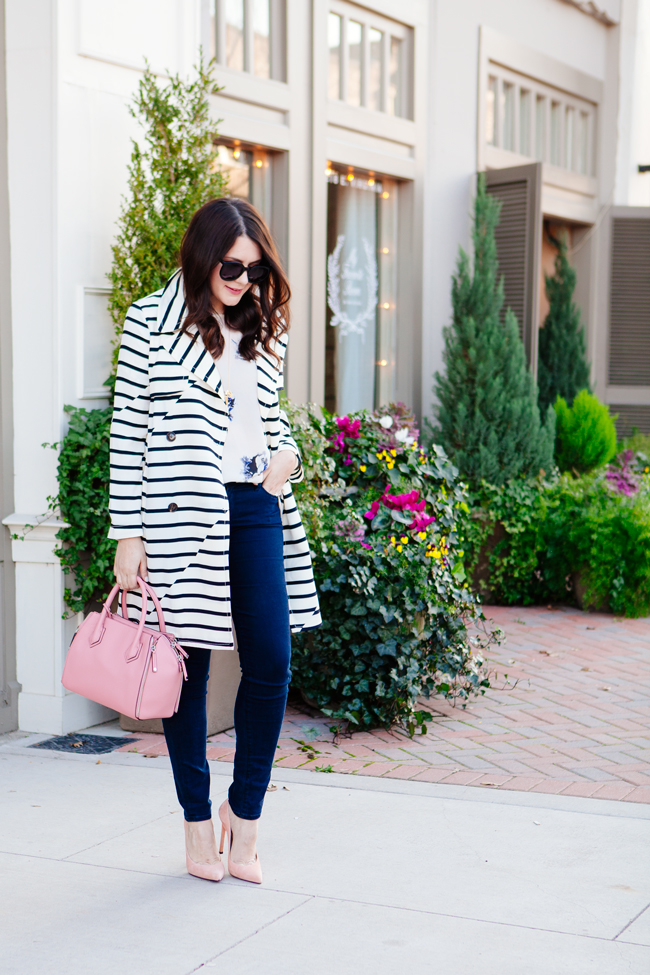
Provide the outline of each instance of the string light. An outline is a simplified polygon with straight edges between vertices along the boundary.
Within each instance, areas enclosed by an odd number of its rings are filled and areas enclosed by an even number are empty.
[[[233,157],[236,161],[237,160],[239,159],[241,154],[239,149],[235,149],[233,152]]]
[[[390,195],[387,191],[383,191],[381,195],[383,199],[388,199]]]
[[[381,253],[386,255],[389,254],[389,248],[385,247],[381,249]]]
[[[384,367],[388,365],[388,364],[387,360],[383,359],[382,360],[378,360],[376,363],[377,366]]]
[[[354,174],[352,173],[348,173],[346,179],[351,182],[354,178]]]
[[[375,185],[375,181],[373,178],[369,178],[367,182],[368,184],[368,186],[373,186]]]
[[[381,304],[381,306],[383,309],[388,310],[390,309],[390,304],[389,302],[385,302]]]
[[[255,161],[255,166],[258,168],[262,168],[263,164],[263,160],[259,159]]]

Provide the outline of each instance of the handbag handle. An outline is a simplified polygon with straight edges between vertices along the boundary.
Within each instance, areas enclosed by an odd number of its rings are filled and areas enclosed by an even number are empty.
[[[142,596],[142,607],[140,621],[132,644],[126,655],[127,662],[138,655],[146,617],[148,595],[152,597],[157,614],[160,631],[166,634],[167,632],[160,602],[151,588],[139,575],[137,579]],[[111,591],[106,600],[100,614],[91,644],[94,645],[101,641],[104,633],[106,619],[110,612],[110,608],[113,600],[120,587],[117,583]],[[126,594],[123,590],[123,612],[126,604]],[[124,617],[128,619],[126,612]]]
[[[146,607],[147,594],[151,596],[155,608],[157,613],[160,632],[167,635],[166,625],[159,600],[150,584],[138,576],[137,580],[143,594],[143,601]],[[127,590],[122,589],[122,614],[123,618],[128,619],[127,599]],[[112,599],[115,592],[118,587],[114,587],[113,591],[106,602],[112,603]]]

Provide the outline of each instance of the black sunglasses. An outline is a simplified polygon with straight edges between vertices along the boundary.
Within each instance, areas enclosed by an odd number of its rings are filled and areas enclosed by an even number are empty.
[[[220,271],[220,277],[226,281],[234,281],[240,278],[244,271],[246,271],[249,283],[255,284],[260,283],[267,277],[271,270],[269,266],[261,264],[246,266],[242,263],[238,261],[222,261]]]

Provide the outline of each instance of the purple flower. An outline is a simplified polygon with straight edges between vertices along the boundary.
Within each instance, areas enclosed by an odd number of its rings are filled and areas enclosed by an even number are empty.
[[[362,547],[363,547],[366,549],[372,549],[372,545],[364,541],[361,541],[360,543]]]
[[[418,512],[410,526],[411,531],[412,530],[424,531],[429,525],[435,521],[435,517],[425,515],[419,512]]]
[[[356,440],[360,436],[361,422],[359,419],[351,420],[347,415],[342,417],[337,417],[335,421],[343,435]]]

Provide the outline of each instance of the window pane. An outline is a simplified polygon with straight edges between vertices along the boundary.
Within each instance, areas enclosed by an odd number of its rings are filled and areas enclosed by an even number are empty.
[[[561,104],[554,101],[551,105],[550,147],[550,162],[554,165],[560,166],[562,164],[561,155],[561,144],[562,108]]]
[[[341,16],[330,13],[328,19],[329,72],[328,89],[328,95],[330,99],[340,99],[341,95]]]
[[[244,70],[244,0],[225,0],[226,51],[226,63],[228,67],[238,70]]]
[[[250,151],[228,146],[221,145],[217,146],[217,162],[220,169],[228,178],[227,195],[250,200],[251,192],[251,175],[252,155]]]
[[[531,154],[530,149],[530,111],[531,93],[524,90],[520,90],[519,121],[519,152],[523,155],[528,156]]]
[[[577,144],[577,163],[576,168],[579,173],[586,175],[588,171],[588,144],[589,122],[589,117],[587,113],[581,112],[579,118],[579,126]]]
[[[259,77],[270,78],[270,0],[253,0],[252,10],[253,24],[254,72]]]
[[[574,128],[575,116],[574,109],[567,107],[565,117],[565,136],[564,140],[565,158],[564,163],[566,168],[570,170],[574,168],[573,148],[574,134]]]
[[[389,83],[387,105],[387,110],[389,114],[396,115],[402,115],[403,85],[403,45],[401,39],[391,36],[390,47],[389,76]]]
[[[382,109],[382,93],[381,89],[382,77],[382,49],[383,33],[371,27],[369,31],[369,50],[370,54],[369,73],[369,77],[368,108],[378,111]]]
[[[373,410],[376,400],[377,357],[378,268],[378,211],[382,185],[372,177],[331,172],[328,177],[327,254],[326,405],[329,410],[342,414],[363,408]],[[391,351],[386,349],[387,362]],[[392,300],[389,292],[386,303]]]
[[[489,76],[486,96],[486,141],[488,145],[496,145],[496,115],[497,81],[497,77]]]
[[[515,149],[514,142],[514,124],[515,102],[515,85],[503,81],[503,93],[502,97],[503,107],[503,131],[502,148],[512,151]]]
[[[536,133],[535,137],[536,143],[536,147],[535,156],[538,161],[543,161],[545,157],[545,136],[546,128],[545,121],[546,101],[543,96],[537,96],[536,101]]]
[[[348,21],[348,28],[348,102],[353,105],[361,106],[361,60],[362,52],[361,48],[362,34],[362,25],[354,21]]]

